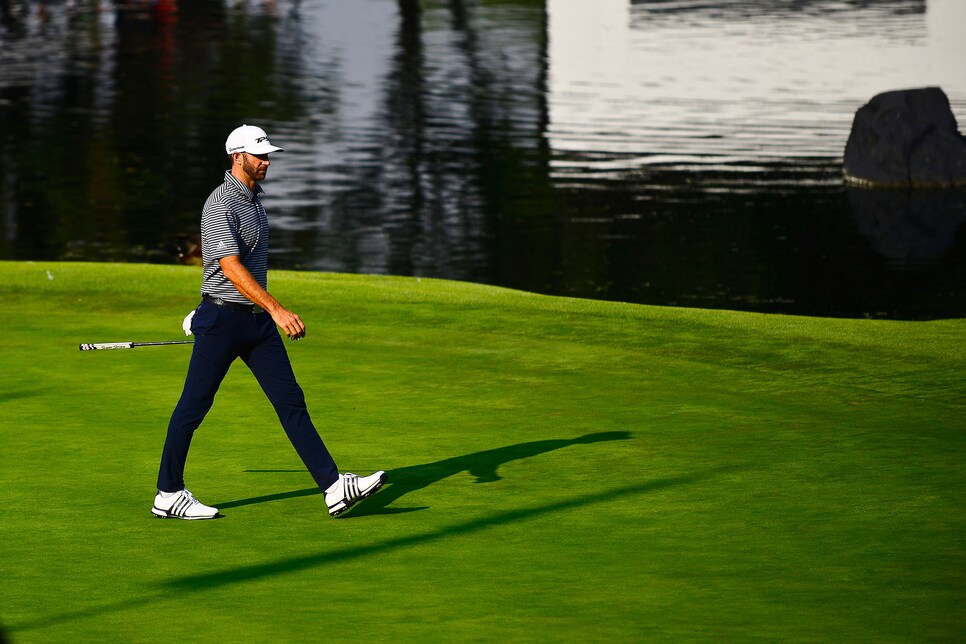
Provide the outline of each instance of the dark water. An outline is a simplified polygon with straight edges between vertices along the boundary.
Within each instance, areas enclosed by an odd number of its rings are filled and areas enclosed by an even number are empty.
[[[849,191],[841,181],[841,157],[855,110],[880,90],[942,85],[961,121],[966,114],[965,3],[960,0],[774,0],[670,0],[424,1],[407,0],[75,2],[0,2],[0,259],[174,262],[196,232],[202,203],[227,166],[223,145],[228,131],[244,122],[262,125],[286,152],[275,156],[267,183],[273,267],[451,278],[547,293],[632,302],[829,316],[923,319],[966,316],[966,199],[962,194]]]

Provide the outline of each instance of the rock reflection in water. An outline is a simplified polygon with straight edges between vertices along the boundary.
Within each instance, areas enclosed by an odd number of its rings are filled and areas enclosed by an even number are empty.
[[[895,262],[914,264],[937,264],[948,255],[956,240],[961,226],[966,219],[966,192],[950,190],[882,190],[858,188],[849,188],[847,192],[853,211],[857,227],[861,234],[868,239],[873,248],[884,257]]]

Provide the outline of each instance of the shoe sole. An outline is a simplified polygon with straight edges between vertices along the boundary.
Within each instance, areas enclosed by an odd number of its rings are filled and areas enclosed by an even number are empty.
[[[383,473],[375,485],[355,499],[349,503],[345,504],[342,508],[335,510],[330,508],[329,511],[330,516],[335,517],[342,514],[364,499],[369,497],[381,488],[387,479],[386,473]]]
[[[170,518],[170,519],[193,520],[205,520],[217,518],[221,515],[217,513],[211,516],[180,516],[171,514],[163,510],[153,507],[151,511],[155,517],[165,519]]]

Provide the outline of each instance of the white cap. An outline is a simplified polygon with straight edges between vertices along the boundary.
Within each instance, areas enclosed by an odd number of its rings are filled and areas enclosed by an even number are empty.
[[[278,151],[283,151],[282,148],[275,146],[270,143],[267,135],[264,130],[256,126],[242,125],[231,132],[228,137],[225,144],[227,154],[246,152],[252,154],[265,154]]]

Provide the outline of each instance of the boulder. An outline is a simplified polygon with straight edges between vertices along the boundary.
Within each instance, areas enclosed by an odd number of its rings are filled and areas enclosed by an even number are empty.
[[[852,128],[845,150],[843,167],[846,180],[850,183],[867,187],[919,187],[926,188],[966,186],[966,139],[960,134],[946,94],[938,87],[885,92],[874,97],[856,112]]]

